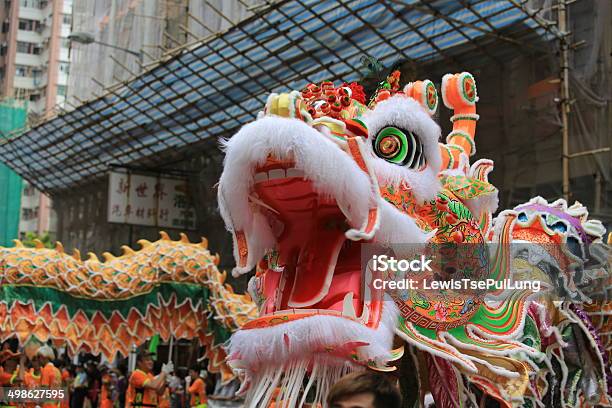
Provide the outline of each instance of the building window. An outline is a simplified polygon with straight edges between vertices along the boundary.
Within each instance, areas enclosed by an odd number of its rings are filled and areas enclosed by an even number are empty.
[[[69,63],[62,62],[60,63],[59,64],[59,71],[66,74],[67,76],[69,73]]]
[[[26,19],[19,19],[19,23],[18,26],[19,30],[31,31],[35,31],[38,27],[38,22],[34,20]]]
[[[17,52],[21,53],[32,54],[34,49],[34,44],[29,42],[17,41]]]
[[[41,46],[38,44],[28,42],[18,41],[17,42],[17,52],[22,53],[38,55],[41,53]]]
[[[58,85],[57,88],[57,95],[65,97],[66,95],[66,86],[64,85]]]
[[[29,45],[31,43],[29,43],[18,41],[17,44],[17,52],[22,53],[29,53],[30,48]]]
[[[39,211],[39,207],[34,207],[36,208],[22,208],[22,219],[25,221],[36,219],[38,216]]]
[[[19,2],[21,7],[40,8],[38,9],[42,8],[42,4],[41,0],[20,0]]]
[[[40,69],[33,68],[31,72],[32,73],[32,77],[36,80],[41,78],[43,73]]]
[[[30,91],[26,89],[22,88],[14,88],[14,95],[16,99],[29,99]]]
[[[63,14],[63,24],[71,25],[72,23],[72,15],[70,14]]]
[[[29,76],[29,70],[27,66],[17,65],[16,66],[15,71],[15,75],[18,77],[25,77]]]
[[[24,187],[23,194],[25,196],[34,196],[35,192],[35,190],[33,186],[29,184],[28,184]]]

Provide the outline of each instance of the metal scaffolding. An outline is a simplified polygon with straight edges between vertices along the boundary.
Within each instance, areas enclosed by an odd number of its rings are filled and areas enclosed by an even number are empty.
[[[135,165],[144,168],[157,168],[188,157],[194,148],[202,149],[206,142],[222,136],[229,136],[245,123],[253,119],[264,103],[268,93],[300,88],[307,83],[325,80],[357,81],[363,73],[360,61],[363,56],[372,57],[389,66],[398,60],[410,60],[424,64],[444,61],[449,70],[460,69],[467,56],[498,64],[509,51],[525,53],[550,52],[545,42],[562,38],[554,24],[516,0],[415,0],[393,1],[356,0],[300,0],[274,2],[253,10],[253,16],[234,25],[222,33],[214,34],[171,50],[147,67],[145,73],[106,88],[104,95],[85,102],[73,111],[65,112],[18,137],[0,143],[0,156],[8,165],[42,191],[52,194],[89,183],[105,176],[110,166]],[[509,47],[499,47],[500,41]]]

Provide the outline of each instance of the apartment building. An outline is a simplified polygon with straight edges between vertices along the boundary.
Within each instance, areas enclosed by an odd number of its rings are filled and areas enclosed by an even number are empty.
[[[12,98],[28,101],[28,122],[32,125],[52,115],[56,106],[63,107],[66,97],[70,62],[68,37],[72,23],[72,0],[2,0],[0,4],[0,19],[1,23],[0,38],[0,98]],[[43,234],[54,230],[50,199],[25,183],[22,194],[19,230],[21,235],[31,232]]]

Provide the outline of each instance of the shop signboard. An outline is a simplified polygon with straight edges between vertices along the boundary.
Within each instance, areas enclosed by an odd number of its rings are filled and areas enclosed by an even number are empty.
[[[109,176],[108,205],[108,222],[157,227],[191,230],[196,228],[195,210],[186,178],[160,175],[147,175],[124,171],[110,171]]]

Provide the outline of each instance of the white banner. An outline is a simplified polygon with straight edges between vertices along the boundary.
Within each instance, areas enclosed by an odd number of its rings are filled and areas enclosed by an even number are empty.
[[[120,223],[181,229],[195,229],[196,225],[195,212],[186,179],[157,176],[149,176],[119,172],[109,172],[108,221],[114,223]]]

